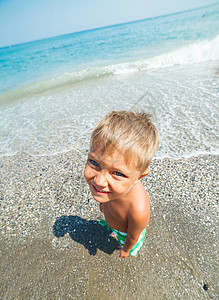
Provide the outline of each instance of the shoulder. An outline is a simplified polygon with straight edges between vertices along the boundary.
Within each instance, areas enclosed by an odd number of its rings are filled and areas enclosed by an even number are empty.
[[[149,221],[150,217],[150,200],[149,196],[142,183],[140,182],[139,181],[139,185],[134,188],[133,191],[132,199],[128,216],[128,220],[129,219],[136,223],[141,223],[145,224],[145,228],[146,227]]]

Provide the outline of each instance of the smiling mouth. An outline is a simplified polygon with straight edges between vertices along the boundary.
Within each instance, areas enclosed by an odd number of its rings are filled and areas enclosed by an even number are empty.
[[[95,192],[97,193],[106,194],[110,193],[110,192],[97,189],[92,183],[92,186]]]

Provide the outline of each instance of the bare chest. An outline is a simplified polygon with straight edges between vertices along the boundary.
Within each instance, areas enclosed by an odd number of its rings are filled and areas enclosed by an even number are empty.
[[[123,232],[127,232],[128,221],[127,217],[128,213],[128,208],[120,205],[109,205],[109,203],[105,203],[104,206],[104,211],[105,219],[111,228],[119,230]]]

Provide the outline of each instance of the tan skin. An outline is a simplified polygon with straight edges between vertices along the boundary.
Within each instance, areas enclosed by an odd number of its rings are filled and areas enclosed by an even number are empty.
[[[90,187],[94,199],[100,203],[100,210],[105,216],[106,221],[111,228],[124,232],[127,232],[127,237],[124,246],[119,249],[121,258],[125,258],[129,256],[129,252],[134,246],[136,244],[141,233],[148,224],[150,216],[150,199],[143,185],[140,180],[149,173],[149,169],[142,173],[137,170],[134,164],[130,165],[126,165],[123,155],[121,155],[121,151],[115,151],[109,154],[101,152],[97,147],[93,146],[90,150],[84,172],[84,175]]]

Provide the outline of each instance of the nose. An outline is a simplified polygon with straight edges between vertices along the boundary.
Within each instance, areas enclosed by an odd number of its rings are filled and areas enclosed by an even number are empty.
[[[107,186],[108,185],[107,178],[105,172],[98,172],[95,177],[94,180],[95,184],[100,187],[102,187],[102,188]]]

